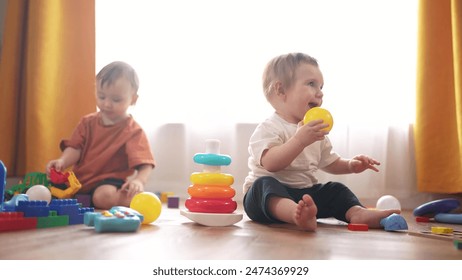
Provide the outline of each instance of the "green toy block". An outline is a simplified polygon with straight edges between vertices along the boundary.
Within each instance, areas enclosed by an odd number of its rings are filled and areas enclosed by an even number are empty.
[[[65,215],[59,216],[57,215],[57,211],[50,211],[48,217],[38,217],[37,226],[37,228],[48,228],[61,226],[65,226],[69,225],[69,216]]]

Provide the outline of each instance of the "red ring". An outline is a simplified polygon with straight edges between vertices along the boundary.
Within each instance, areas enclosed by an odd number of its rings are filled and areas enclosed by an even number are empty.
[[[234,212],[237,208],[237,204],[234,200],[230,199],[221,199],[199,198],[194,198],[190,197],[185,202],[185,206],[188,210],[192,212],[207,213],[230,213]]]

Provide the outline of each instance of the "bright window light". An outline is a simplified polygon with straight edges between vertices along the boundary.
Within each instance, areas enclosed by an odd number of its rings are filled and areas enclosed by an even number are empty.
[[[415,112],[415,81],[416,59],[417,0],[349,0],[273,0],[263,1],[227,0],[171,0],[167,1],[145,0],[96,0],[96,71],[113,60],[123,60],[131,64],[137,71],[140,77],[139,103],[131,110],[142,126],[149,127],[166,123],[247,123],[260,122],[273,111],[262,94],[261,77],[265,64],[276,55],[291,52],[304,52],[317,58],[324,76],[324,107],[330,110],[336,122],[374,124],[413,123]]]

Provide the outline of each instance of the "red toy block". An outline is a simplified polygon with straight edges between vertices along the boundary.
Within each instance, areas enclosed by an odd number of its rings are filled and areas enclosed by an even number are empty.
[[[368,225],[366,224],[350,224],[352,223],[348,224],[348,229],[352,231],[368,231]]]
[[[418,216],[414,219],[416,219],[416,222],[420,222],[427,223],[430,221],[430,217],[420,216]]]
[[[37,219],[36,217],[26,218],[24,217],[24,213],[22,212],[0,212],[0,232],[5,231],[23,230],[28,229],[36,229],[37,227]]]

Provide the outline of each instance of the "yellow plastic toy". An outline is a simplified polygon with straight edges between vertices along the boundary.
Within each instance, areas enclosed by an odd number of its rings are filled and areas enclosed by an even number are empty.
[[[82,187],[81,184],[72,171],[68,171],[69,175],[67,179],[68,181],[68,186],[65,190],[55,187],[51,185],[50,186],[49,188],[52,195],[57,198],[61,199],[65,199],[72,198],[80,189]]]
[[[329,111],[323,108],[318,107],[314,107],[307,111],[304,117],[303,122],[305,124],[311,121],[316,120],[322,119],[325,124],[326,122],[329,126],[324,129],[322,129],[328,132],[332,129],[333,125],[333,118]]]
[[[453,233],[453,228],[443,227],[431,227],[431,232],[437,234],[449,234]]]

